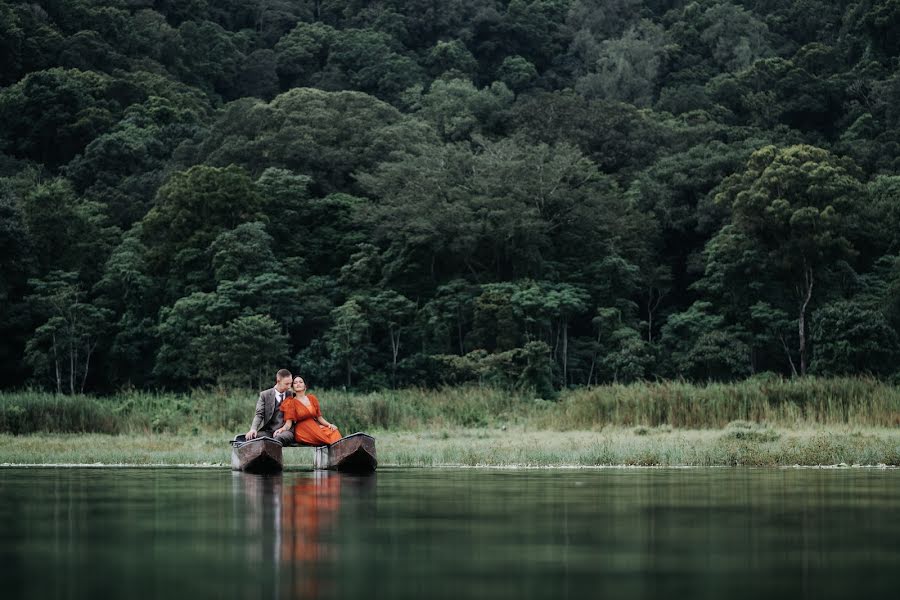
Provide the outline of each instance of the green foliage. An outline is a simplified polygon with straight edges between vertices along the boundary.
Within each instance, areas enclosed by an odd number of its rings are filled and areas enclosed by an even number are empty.
[[[283,334],[278,323],[267,315],[244,315],[231,320],[222,325],[211,325],[204,328],[200,341],[202,348],[195,360],[206,376],[214,376],[218,384],[229,386],[245,386],[249,388],[263,388],[287,357],[287,336]]]
[[[729,380],[750,374],[749,349],[737,333],[725,326],[723,317],[710,313],[712,305],[706,302],[695,302],[690,308],[669,318],[662,330],[662,343],[670,349],[676,376],[705,380]]]
[[[815,312],[812,333],[814,352],[811,369],[815,373],[825,375],[841,375],[851,373],[868,373],[876,375],[885,375],[894,372],[900,346],[896,332],[880,312],[868,309],[856,302],[841,301],[824,306]]]
[[[537,76],[537,71],[533,64],[526,59],[520,56],[511,56],[504,59],[497,72],[497,79],[505,83],[507,87],[514,91],[519,92],[526,88]]]
[[[817,0],[778,2],[618,0],[400,0],[329,2],[275,0],[163,2],[0,2],[0,385],[9,389],[31,384],[67,392],[255,384],[277,364],[299,368],[322,385],[372,390],[474,380],[549,397],[568,387],[660,379],[731,380],[766,371],[782,375],[867,373],[894,380],[900,322],[900,115],[896,0],[833,3]],[[167,430],[188,408],[179,403],[145,423],[148,430]],[[460,412],[459,422],[479,424],[476,402]],[[721,446],[738,456],[743,440],[729,438]],[[371,417],[397,409],[375,403]]]
[[[140,236],[148,251],[148,267],[152,275],[166,274],[164,295],[168,298],[177,298],[186,291],[209,289],[212,278],[206,252],[221,234],[243,223],[255,221],[263,217],[260,211],[263,202],[253,182],[242,169],[235,167],[220,168],[198,166],[176,174],[159,190],[155,205],[141,221]]]
[[[52,381],[58,394],[64,390],[70,394],[84,393],[91,366],[91,359],[108,328],[111,311],[85,301],[85,294],[78,284],[76,272],[51,271],[46,278],[28,281],[33,290],[26,300],[32,305],[38,325],[25,347],[24,359],[31,367],[39,381]]]
[[[85,148],[91,141],[111,127],[121,115],[122,106],[114,97],[114,81],[109,77],[99,73],[74,69],[53,68],[28,74],[23,79],[0,91],[0,137],[7,142],[7,151],[16,156],[33,160],[54,168],[66,163]]]
[[[367,317],[358,301],[353,298],[335,308],[331,314],[333,325],[326,334],[325,343],[333,357],[344,364],[345,381],[348,388],[352,386],[353,380],[354,363],[361,358],[365,350],[361,345],[364,340],[364,335],[369,325]]]
[[[746,170],[725,179],[715,200],[731,206],[733,227],[724,227],[710,243],[708,257],[708,285],[714,289],[726,290],[730,288],[724,278],[739,271],[760,270],[760,280],[772,285],[750,285],[747,296],[736,298],[741,302],[756,300],[766,301],[790,314],[798,314],[798,336],[799,372],[804,375],[808,366],[807,315],[810,306],[821,294],[822,280],[833,275],[843,261],[853,260],[858,253],[853,242],[866,237],[865,224],[860,219],[863,191],[856,167],[851,161],[835,157],[824,150],[809,146],[797,146],[781,149],[769,146],[757,151],[751,156]]]
[[[437,133],[446,141],[470,140],[475,133],[489,133],[500,129],[508,114],[508,110],[514,99],[513,95],[505,84],[497,81],[488,88],[479,90],[468,81],[459,79],[439,80],[433,82],[427,93],[423,93],[421,87],[413,87],[404,94],[404,99],[416,113],[432,125]]]
[[[244,99],[225,106],[198,148],[198,158],[209,164],[226,166],[234,163],[257,175],[271,167],[286,169],[298,174],[310,176],[318,189],[328,191],[353,191],[351,174],[369,169],[389,155],[400,152],[430,138],[431,134],[423,123],[407,118],[396,109],[368,95],[358,92],[328,92],[306,88],[297,88],[280,95],[270,103]]]
[[[648,106],[654,101],[661,67],[670,49],[666,43],[664,30],[653,22],[644,21],[626,31],[619,39],[602,41],[596,52],[595,64],[590,72],[578,80],[577,88],[585,97],[627,102],[640,107]]]
[[[556,398],[556,393],[552,385],[552,364],[549,347],[544,342],[528,342],[522,347],[499,352],[489,353],[483,350],[476,350],[464,356],[444,355],[436,355],[434,358],[438,365],[441,381],[452,384],[471,382],[521,390],[528,390],[545,399]]]

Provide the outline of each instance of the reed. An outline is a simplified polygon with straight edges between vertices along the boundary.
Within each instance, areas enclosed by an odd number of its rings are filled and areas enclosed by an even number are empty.
[[[444,428],[526,427],[532,430],[594,430],[609,426],[637,428],[720,429],[736,420],[785,427],[837,425],[868,427],[897,427],[900,423],[900,388],[871,379],[859,378],[807,379],[753,378],[737,383],[700,385],[677,381],[604,386],[563,391],[555,403],[538,399],[526,392],[512,392],[493,387],[388,390],[368,393],[316,389],[325,416],[347,433],[358,431],[411,431]],[[106,397],[60,396],[32,391],[0,393],[0,432],[23,434],[39,432],[157,433],[186,434],[208,431],[243,432],[250,426],[257,394],[222,390],[175,394],[128,392]]]
[[[603,424],[656,426],[664,424],[679,428],[718,428],[737,420],[788,425],[800,423],[809,424],[847,424],[890,427],[900,425],[900,389],[872,378],[840,378],[824,379],[808,377],[802,379],[754,378],[735,383],[698,385],[679,381],[606,386],[573,390],[566,394],[559,410],[548,412],[536,421],[545,428],[581,429]]]

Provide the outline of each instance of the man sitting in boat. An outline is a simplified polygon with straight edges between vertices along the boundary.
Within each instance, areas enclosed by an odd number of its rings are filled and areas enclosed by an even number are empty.
[[[292,378],[291,372],[286,369],[282,369],[277,372],[275,386],[267,390],[260,392],[256,407],[255,415],[250,429],[245,436],[248,441],[260,436],[271,437],[279,441],[284,445],[293,445],[294,435],[290,429],[284,427],[284,413],[281,408],[291,386]]]
[[[281,407],[284,415],[284,425],[274,433],[278,435],[289,433],[293,424],[293,440],[300,445],[320,446],[333,444],[343,437],[336,426],[324,419],[316,395],[308,394],[305,381],[302,377],[298,376],[293,379],[292,388],[293,394],[284,400]]]

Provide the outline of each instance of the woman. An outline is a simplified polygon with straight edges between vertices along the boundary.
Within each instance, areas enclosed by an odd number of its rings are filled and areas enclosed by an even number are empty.
[[[284,414],[285,423],[281,428],[275,431],[275,437],[281,432],[291,429],[292,424],[294,429],[294,439],[298,444],[318,446],[331,444],[339,440],[342,436],[336,426],[325,420],[322,416],[317,398],[312,394],[307,394],[305,380],[298,376],[293,379],[292,385],[293,397],[286,397],[280,407]]]

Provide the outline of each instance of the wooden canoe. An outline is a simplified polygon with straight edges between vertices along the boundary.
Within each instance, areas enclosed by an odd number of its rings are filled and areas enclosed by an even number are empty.
[[[331,445],[318,447],[315,450],[315,460],[314,467],[318,470],[336,470],[344,472],[365,473],[376,471],[377,462],[374,438],[364,433],[354,433],[339,440]]]
[[[283,469],[282,443],[270,437],[259,437],[248,441],[244,435],[238,435],[232,442],[232,469],[254,473],[270,473],[279,472]]]

